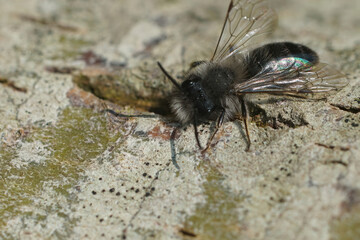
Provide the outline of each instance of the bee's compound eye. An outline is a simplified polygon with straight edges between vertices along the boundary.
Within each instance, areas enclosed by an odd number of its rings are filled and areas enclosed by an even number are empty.
[[[184,90],[189,91],[191,89],[199,88],[197,87],[199,84],[199,82],[195,79],[187,79],[189,80],[185,80],[182,84],[181,86]]]
[[[192,74],[188,76],[186,81],[188,81],[192,83],[193,84],[197,83],[195,82],[200,82],[201,80],[202,79],[198,76],[194,74]]]

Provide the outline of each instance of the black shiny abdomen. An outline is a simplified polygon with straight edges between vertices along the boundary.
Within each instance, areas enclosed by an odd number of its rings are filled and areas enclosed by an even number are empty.
[[[311,49],[303,45],[289,42],[279,42],[277,43],[271,43],[255,49],[250,52],[246,60],[248,75],[249,78],[255,75],[260,72],[263,68],[265,66],[271,61],[288,57],[295,57],[304,59],[308,61],[313,64],[316,64],[319,60],[318,55]]]

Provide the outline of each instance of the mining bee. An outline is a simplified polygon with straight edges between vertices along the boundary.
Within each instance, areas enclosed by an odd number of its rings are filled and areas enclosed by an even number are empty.
[[[177,120],[183,124],[193,124],[197,145],[202,149],[198,135],[197,125],[202,122],[209,121],[216,121],[216,127],[203,151],[209,147],[216,133],[225,121],[233,121],[239,118],[243,118],[249,148],[251,143],[248,128],[248,95],[256,94],[288,95],[298,97],[306,97],[310,95],[338,90],[346,86],[348,82],[346,76],[327,64],[319,62],[319,57],[314,51],[303,45],[290,42],[281,42],[269,43],[259,47],[253,48],[265,36],[272,32],[276,25],[277,21],[276,13],[267,4],[266,0],[231,0],[227,11],[225,20],[214,53],[209,61],[202,61],[192,64],[191,68],[185,76],[184,81],[180,84],[158,63],[159,67],[165,75],[175,86],[170,103],[170,107]]]

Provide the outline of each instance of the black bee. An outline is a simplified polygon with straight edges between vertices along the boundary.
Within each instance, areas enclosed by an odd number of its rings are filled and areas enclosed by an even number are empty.
[[[164,73],[172,82],[176,88],[173,93],[170,106],[178,121],[184,124],[193,123],[197,145],[202,149],[198,136],[197,125],[202,121],[216,120],[216,127],[204,151],[208,148],[217,131],[224,122],[235,120],[240,117],[244,120],[249,149],[250,141],[247,121],[248,111],[246,95],[259,93],[288,95],[305,97],[309,94],[333,91],[343,88],[347,83],[346,76],[327,64],[320,63],[318,55],[312,50],[304,45],[288,42],[270,43],[257,48],[250,48],[265,36],[272,32],[276,25],[277,19],[275,12],[268,6],[265,0],[231,0],[227,12],[224,24],[212,58],[208,61],[194,62],[181,85],[167,73],[160,63],[157,63]]]

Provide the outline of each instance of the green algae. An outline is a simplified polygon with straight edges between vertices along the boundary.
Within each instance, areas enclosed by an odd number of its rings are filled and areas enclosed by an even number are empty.
[[[57,40],[59,44],[60,48],[61,49],[55,53],[52,57],[53,60],[61,59],[62,60],[74,58],[79,56],[81,52],[82,49],[83,51],[85,47],[88,47],[92,45],[92,42],[78,37],[72,37],[65,35],[60,35]]]
[[[198,206],[194,214],[186,219],[184,226],[180,231],[184,237],[191,235],[198,237],[195,239],[221,239],[225,240],[230,239],[238,239],[241,234],[241,225],[238,214],[236,210],[238,206],[242,203],[244,197],[232,193],[223,183],[225,177],[214,168],[205,163],[199,166],[206,175],[206,181],[203,185],[204,191],[206,198],[206,203]]]
[[[96,157],[99,153],[103,152],[110,142],[116,141],[118,134],[109,133],[106,127],[106,121],[103,115],[94,113],[91,109],[71,109],[69,108],[65,109],[57,127],[44,129],[40,133],[36,133],[33,139],[42,140],[45,144],[50,143],[53,151],[53,156],[57,159],[61,159],[63,163],[69,163],[75,160],[75,162],[88,160]]]
[[[360,239],[360,206],[358,206],[351,209],[351,212],[348,212],[344,214],[338,219],[334,220],[330,225],[330,229],[331,237],[330,239],[335,240],[347,240]]]
[[[61,231],[55,231],[53,234],[60,237],[70,233],[73,226],[76,222],[76,219],[71,219],[68,215],[71,204],[76,202],[76,197],[70,195],[73,189],[74,191],[77,182],[81,179],[85,168],[97,157],[105,151],[109,144],[115,142],[119,135],[108,131],[105,118],[89,109],[81,109],[67,108],[63,112],[55,126],[48,126],[44,128],[34,129],[28,138],[24,140],[22,144],[29,143],[43,145],[49,154],[39,162],[29,162],[25,165],[15,166],[14,163],[19,156],[19,151],[24,151],[21,147],[21,143],[15,148],[4,147],[0,148],[0,163],[2,167],[0,169],[0,211],[0,238],[13,238],[5,231],[9,220],[19,217],[23,220],[30,219],[37,224],[46,227],[47,215],[56,215],[59,219],[63,219],[64,227]],[[34,205],[39,211],[34,212]],[[47,204],[38,203],[44,200]],[[64,199],[65,203],[58,201],[62,201],[58,199]]]

